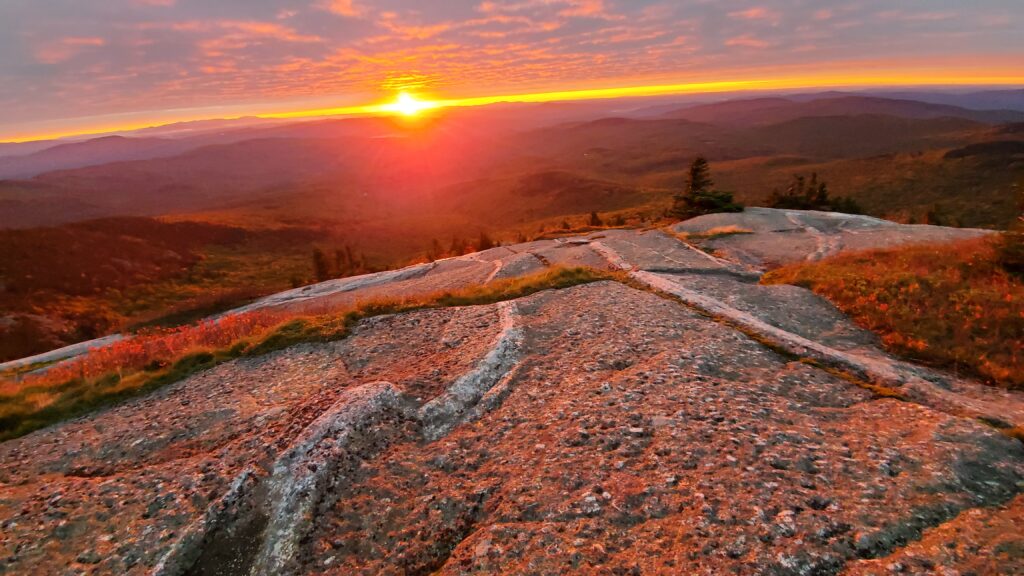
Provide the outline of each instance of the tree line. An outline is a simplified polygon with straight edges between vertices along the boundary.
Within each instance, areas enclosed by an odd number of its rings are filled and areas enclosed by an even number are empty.
[[[368,265],[366,256],[362,253],[355,254],[351,246],[346,244],[341,248],[334,250],[333,257],[329,256],[323,249],[316,247],[312,249],[312,260],[314,277],[319,282],[335,278],[340,278],[377,271]]]
[[[734,200],[732,193],[716,189],[712,179],[709,164],[704,157],[698,156],[691,164],[688,170],[685,184],[674,196],[669,215],[681,219],[687,219],[707,214],[727,212],[739,212],[743,210],[742,206]],[[795,174],[785,190],[774,189],[767,199],[767,206],[772,208],[831,211],[858,214],[863,212],[860,206],[851,198],[831,195],[825,182],[819,180],[817,173],[812,173],[809,178],[801,174]]]

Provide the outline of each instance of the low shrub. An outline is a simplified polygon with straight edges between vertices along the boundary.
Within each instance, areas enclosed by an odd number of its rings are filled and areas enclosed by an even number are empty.
[[[827,298],[862,326],[878,333],[888,349],[907,357],[979,376],[988,382],[1010,388],[1024,389],[1024,282],[1007,272],[999,260],[997,243],[987,238],[945,244],[921,245],[840,255],[820,262],[792,265],[767,273],[761,282],[770,284],[787,283],[806,287]]]
[[[555,267],[527,276],[495,281],[485,285],[411,298],[373,300],[316,315],[306,315],[285,311],[260,311],[230,316],[172,329],[156,329],[90,352],[82,357],[56,366],[41,374],[10,378],[0,382],[0,440],[17,437],[42,427],[138,396],[235,358],[262,355],[304,342],[324,342],[344,338],[355,323],[367,317],[431,308],[488,304],[519,298],[547,289],[557,289],[612,278],[613,274],[588,268]]]

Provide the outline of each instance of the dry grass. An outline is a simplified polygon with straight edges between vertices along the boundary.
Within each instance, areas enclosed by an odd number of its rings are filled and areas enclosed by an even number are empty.
[[[684,242],[690,242],[704,240],[711,240],[727,236],[739,234],[753,234],[752,230],[733,225],[715,227],[701,233],[676,232],[666,228],[668,232]]]
[[[411,298],[366,301],[353,306],[313,315],[284,312],[254,312],[172,329],[152,330],[100,349],[38,375],[0,382],[0,440],[21,436],[38,428],[137,396],[235,358],[261,355],[303,342],[323,342],[344,338],[356,322],[367,317],[431,308],[485,304],[514,299],[547,289],[557,289],[616,277],[612,274],[588,268],[565,268],[557,267],[526,276],[496,281],[485,285]]]
[[[878,333],[889,350],[916,360],[969,373],[992,383],[1015,389],[1024,389],[1024,283],[1007,274],[1000,265],[991,239],[979,239],[949,244],[916,246],[841,255],[825,261],[788,266],[766,274],[762,281],[771,284],[787,283],[806,287],[827,298],[862,326]]]

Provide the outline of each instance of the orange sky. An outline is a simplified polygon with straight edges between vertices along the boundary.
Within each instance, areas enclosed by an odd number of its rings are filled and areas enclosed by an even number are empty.
[[[539,101],[720,91],[897,86],[1024,86],[1024,3],[1019,0],[816,0],[728,0],[448,0],[434,4],[410,0],[263,0],[259,2],[210,2],[206,0],[108,0],[101,2],[6,0],[0,8],[0,142],[122,130],[180,121],[246,116],[307,117],[333,113],[374,112],[401,89],[451,105],[476,105],[499,101]]]
[[[986,68],[972,67],[958,70],[945,66],[928,67],[920,65],[906,68],[863,69],[825,74],[769,77],[748,77],[740,79],[588,88],[574,87],[558,90],[458,97],[434,94],[428,91],[408,91],[418,100],[426,103],[425,108],[436,108],[485,105],[503,102],[527,103],[692,94],[700,93],[777,91],[815,89],[850,89],[910,87],[969,87],[975,89],[1024,86],[1024,70],[1014,66]],[[291,108],[273,104],[254,108],[228,107],[220,110],[210,109],[147,112],[140,114],[138,119],[126,121],[113,117],[75,119],[66,123],[66,130],[33,132],[31,128],[22,132],[0,133],[0,141],[16,142],[126,131],[172,123],[218,118],[227,119],[254,116],[266,118],[295,119],[335,116],[382,115],[399,113],[393,107],[399,92],[393,92],[364,103],[336,106]]]

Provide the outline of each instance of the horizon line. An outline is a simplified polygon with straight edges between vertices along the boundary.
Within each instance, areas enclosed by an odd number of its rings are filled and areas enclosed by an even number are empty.
[[[922,76],[907,76],[896,71],[881,75],[770,78],[681,83],[517,93],[491,96],[472,96],[460,98],[433,98],[414,91],[409,91],[432,109],[482,106],[507,103],[575,102],[593,100],[721,93],[765,92],[785,90],[810,90],[912,88],[1001,88],[1024,87],[1024,75],[1017,76],[999,75],[966,77]],[[394,100],[387,100],[370,104],[273,112],[252,111],[236,115],[216,116],[190,116],[166,121],[154,120],[67,131],[0,137],[0,144],[13,144],[77,138],[100,137],[191,122],[212,121],[228,121],[252,118],[272,120],[395,115]]]

